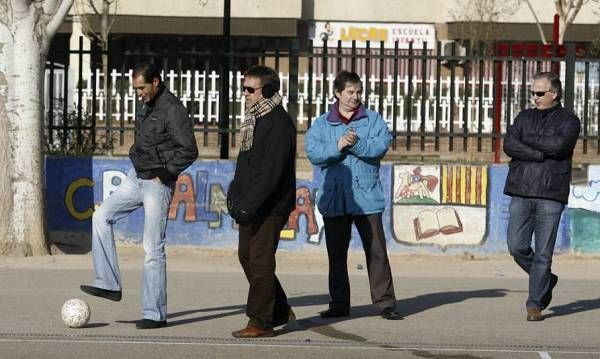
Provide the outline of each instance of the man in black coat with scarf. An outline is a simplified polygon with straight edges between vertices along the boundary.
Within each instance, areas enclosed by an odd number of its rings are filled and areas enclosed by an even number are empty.
[[[512,197],[509,210],[508,241],[508,248],[516,263],[529,274],[529,295],[526,303],[527,321],[539,321],[544,319],[540,312],[548,306],[552,298],[552,292],[559,278],[551,272],[552,259],[560,218],[564,207],[568,200],[570,188],[572,154],[580,132],[580,121],[574,113],[563,108],[560,103],[562,88],[559,76],[550,72],[544,72],[534,75],[531,91],[534,108],[521,111],[507,131],[504,143],[504,152],[511,157],[504,193]],[[530,246],[534,235],[535,250]]]
[[[287,302],[287,298],[275,273],[275,255],[280,237],[280,233],[286,224],[290,213],[294,210],[296,201],[296,182],[295,166],[296,144],[296,130],[294,122],[281,104],[282,99],[278,92],[280,83],[278,75],[273,69],[258,65],[250,68],[244,73],[245,118],[240,129],[242,137],[241,149],[238,155],[235,176],[228,189],[227,201],[229,213],[239,224],[239,238],[238,257],[249,283],[249,290],[246,311],[249,321],[246,327],[231,334],[236,338],[251,338],[272,336],[274,327],[286,324],[295,319],[295,315]]]

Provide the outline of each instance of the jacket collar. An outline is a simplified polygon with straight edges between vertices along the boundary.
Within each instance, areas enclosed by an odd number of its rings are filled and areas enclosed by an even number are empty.
[[[154,108],[159,99],[164,92],[166,88],[163,82],[159,87],[157,93],[146,105],[151,108]]]
[[[327,122],[334,125],[338,125],[343,123],[339,115],[338,108],[338,101],[330,106],[329,112],[327,116]],[[361,104],[358,109],[358,110],[352,118],[351,122],[367,117],[367,113],[365,108],[363,104]]]
[[[546,109],[541,110],[537,109],[534,109],[536,112],[537,113],[543,118],[552,113],[553,113],[558,110],[562,109],[562,106],[560,102],[558,102],[558,103],[551,107]]]

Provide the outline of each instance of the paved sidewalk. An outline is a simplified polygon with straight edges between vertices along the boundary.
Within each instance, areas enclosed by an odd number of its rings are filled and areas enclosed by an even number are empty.
[[[507,255],[480,258],[470,255],[452,256],[393,255],[391,259],[399,310],[405,319],[399,321],[384,321],[370,305],[366,268],[362,254],[352,254],[349,261],[352,291],[352,316],[341,320],[319,319],[318,312],[328,307],[326,253],[278,253],[278,272],[298,318],[297,322],[278,330],[274,338],[255,340],[239,340],[231,337],[230,332],[246,325],[244,310],[247,285],[234,251],[178,247],[168,249],[169,326],[163,329],[142,331],[135,329],[134,321],[140,318],[140,287],[143,256],[139,247],[120,247],[119,252],[124,281],[124,298],[119,304],[89,296],[79,291],[79,284],[92,282],[91,255],[63,255],[32,258],[0,258],[0,304],[2,311],[0,322],[0,358],[211,358],[242,358],[256,356],[263,358],[366,358],[600,358],[600,258],[556,255],[554,270],[560,277],[553,301],[542,323],[525,322],[524,302],[527,294],[527,278]],[[92,307],[92,319],[85,329],[66,329],[60,318],[60,307],[65,300],[75,297],[85,299]]]

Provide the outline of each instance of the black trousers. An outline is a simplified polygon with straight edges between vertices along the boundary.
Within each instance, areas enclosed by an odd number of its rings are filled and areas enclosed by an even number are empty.
[[[287,302],[287,297],[275,273],[276,263],[275,256],[281,232],[289,218],[272,216],[254,223],[239,226],[239,236],[238,257],[249,284],[249,291],[247,300],[246,313],[250,320],[250,324],[265,329],[273,328],[273,321],[288,316],[290,307]]]
[[[394,308],[396,300],[394,290],[392,276],[387,253],[381,213],[377,214],[354,216],[350,215],[334,217],[324,217],[324,223],[329,264],[329,290],[331,299],[329,307],[344,310],[350,309],[350,288],[348,276],[347,260],[349,245],[351,238],[351,225],[354,223],[360,235],[366,258],[372,303],[381,310],[389,307]]]

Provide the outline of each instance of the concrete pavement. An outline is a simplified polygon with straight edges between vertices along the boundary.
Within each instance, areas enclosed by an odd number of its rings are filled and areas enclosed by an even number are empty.
[[[600,259],[591,257],[556,256],[554,268],[561,278],[544,322],[525,322],[526,278],[508,256],[477,258],[470,256],[391,256],[398,302],[396,306],[405,319],[398,321],[387,321],[380,318],[370,302],[366,270],[360,270],[362,255],[356,252],[349,260],[352,294],[351,317],[338,320],[323,320],[317,314],[328,306],[326,258],[323,254],[278,253],[280,278],[298,318],[297,322],[278,330],[274,339],[240,340],[231,337],[230,332],[244,326],[247,320],[244,314],[247,283],[237,264],[234,251],[208,251],[171,248],[168,262],[169,324],[167,328],[143,331],[135,329],[134,321],[140,318],[140,291],[142,256],[138,248],[119,248],[124,281],[124,299],[117,303],[89,296],[79,291],[78,285],[92,281],[91,257],[69,255],[21,259],[0,257],[0,309],[0,358],[212,358],[278,357],[307,358],[600,358]],[[83,298],[92,308],[92,319],[85,329],[66,328],[59,317],[62,302],[73,297]]]

